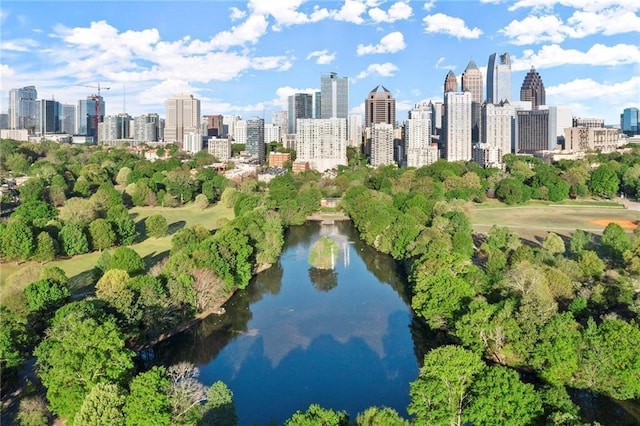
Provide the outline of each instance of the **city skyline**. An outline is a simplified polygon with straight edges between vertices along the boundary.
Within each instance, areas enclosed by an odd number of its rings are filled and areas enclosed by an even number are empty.
[[[314,93],[320,90],[320,75],[332,72],[349,79],[349,113],[364,114],[364,99],[371,88],[382,84],[391,91],[397,103],[397,119],[402,121],[413,106],[427,100],[442,101],[442,80],[451,69],[460,83],[464,68],[472,59],[483,74],[483,87],[487,84],[486,66],[491,54],[509,53],[512,67],[512,92],[517,94],[526,74],[533,65],[544,81],[548,104],[570,107],[574,116],[604,118],[607,124],[618,124],[623,108],[637,107],[640,99],[640,48],[635,41],[640,28],[639,5],[630,1],[600,1],[588,3],[575,0],[513,1],[487,0],[457,2],[377,1],[278,1],[253,0],[249,1],[195,2],[160,1],[150,9],[147,2],[3,2],[1,9],[0,112],[7,112],[9,89],[34,85],[41,99],[53,99],[72,105],[94,93],[84,85],[102,84],[112,89],[102,92],[110,116],[126,111],[133,116],[148,113],[164,114],[164,102],[177,93],[188,93],[201,100],[203,114],[236,114],[247,118],[259,115],[269,121],[272,112],[286,109],[287,97],[296,93]],[[208,7],[215,12],[215,20],[207,13],[193,13]]]

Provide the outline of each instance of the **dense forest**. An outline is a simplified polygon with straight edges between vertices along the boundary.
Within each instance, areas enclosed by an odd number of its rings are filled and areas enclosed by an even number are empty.
[[[589,197],[609,198],[621,192],[635,198],[640,190],[640,149],[634,148],[625,153],[593,154],[585,159],[547,164],[533,157],[506,156],[506,170],[480,168],[476,164],[438,162],[420,169],[368,168],[358,151],[349,149],[349,163],[334,179],[315,172],[279,175],[266,184],[252,178],[236,183],[207,167],[214,159],[204,152],[188,157],[171,145],[158,154],[164,159],[151,162],[134,152],[93,146],[19,143],[3,139],[0,148],[0,171],[29,176],[14,192],[3,192],[3,210],[15,208],[0,224],[0,254],[6,264],[18,262],[22,267],[4,282],[0,322],[0,357],[4,398],[18,384],[18,371],[33,357],[39,381],[23,390],[16,416],[18,424],[49,424],[55,416],[73,424],[236,424],[232,393],[222,381],[205,388],[198,380],[198,369],[188,364],[148,368],[137,351],[159,335],[218,308],[235,291],[246,287],[255,273],[278,261],[287,226],[301,223],[319,209],[322,197],[341,197],[340,207],[353,221],[363,241],[397,260],[408,272],[412,309],[427,327],[444,335],[448,343],[429,352],[411,389],[410,419],[403,419],[392,409],[374,406],[350,420],[346,413],[315,405],[293,414],[286,424],[457,424],[583,424],[566,388],[585,389],[620,399],[640,398],[640,326],[640,231],[628,232],[613,222],[599,235],[577,229],[570,237],[549,233],[539,242],[525,241],[514,232],[497,224],[486,234],[474,233],[466,209],[491,198],[512,205],[540,199],[550,202]],[[209,225],[173,227],[162,214],[154,213],[136,223],[132,208],[143,207],[178,208],[185,205],[203,209],[215,205],[233,212]],[[46,264],[58,259],[78,257],[91,252],[99,253],[83,292],[73,287],[62,269]],[[171,243],[162,257],[142,258],[131,245],[170,236]]]

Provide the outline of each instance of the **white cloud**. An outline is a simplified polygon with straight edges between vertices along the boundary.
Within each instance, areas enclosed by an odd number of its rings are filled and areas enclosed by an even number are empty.
[[[23,39],[4,40],[0,42],[0,50],[5,51],[7,50],[19,52],[28,52],[39,45],[38,42],[32,39],[22,38]]]
[[[189,84],[187,81],[180,79],[167,79],[141,92],[138,97],[139,103],[143,105],[157,105],[161,101],[165,100],[176,94],[181,93],[197,95],[197,89]]]
[[[413,12],[412,8],[407,2],[403,1],[398,1],[391,6],[386,12],[378,7],[370,9],[368,13],[371,19],[376,23],[381,22],[387,22],[391,23],[400,20],[405,20],[412,16]]]
[[[336,56],[336,52],[329,54],[327,49],[323,49],[325,50],[314,51],[308,54],[306,58],[308,60],[313,58],[317,58],[316,63],[320,65],[326,65],[330,64],[334,60]]]
[[[249,18],[237,26],[232,27],[230,31],[224,31],[217,34],[211,39],[211,46],[223,48],[227,48],[233,46],[240,46],[249,43],[256,43],[266,32],[268,25],[266,17],[262,15],[251,15]]]
[[[230,10],[230,17],[231,21],[234,21],[242,19],[246,16],[246,11],[241,10],[236,7],[231,7]]]
[[[509,7],[508,11],[514,11],[521,8],[530,8],[536,10],[549,10],[558,5],[596,12],[611,7],[618,7],[623,8],[626,10],[635,11],[640,9],[640,6],[636,0],[592,0],[588,1],[582,0],[519,0]]]
[[[288,97],[293,95],[297,93],[304,93],[313,94],[321,90],[317,88],[307,88],[303,89],[295,88],[288,86],[284,86],[276,89],[276,94],[277,98],[270,102],[281,109],[288,109]]]
[[[435,0],[426,0],[423,6],[423,10],[429,11],[430,10],[435,6]]]
[[[279,0],[275,2],[272,0],[250,0],[249,7],[252,11],[252,14],[264,16],[271,15],[275,20],[275,24],[271,27],[275,31],[280,31],[283,27],[310,23],[319,21],[327,18],[331,15],[328,10],[315,7],[313,12],[308,15],[298,10],[304,0]]]
[[[517,71],[527,70],[534,65],[537,69],[557,67],[563,65],[615,66],[615,65],[640,63],[640,48],[636,45],[620,44],[613,46],[608,46],[601,44],[595,44],[588,51],[584,52],[574,49],[564,49],[557,44],[542,46],[538,53],[530,49],[524,50],[522,58],[516,57],[512,59],[512,70]]]
[[[463,20],[459,18],[446,15],[441,13],[438,13],[433,15],[428,15],[423,18],[423,21],[425,25],[425,32],[430,33],[442,33],[457,37],[458,39],[463,38],[476,39],[483,33],[478,27],[472,29],[468,28]]]
[[[338,21],[344,21],[356,24],[362,24],[364,20],[361,15],[366,11],[367,6],[363,1],[359,0],[345,0],[345,2],[341,8],[341,9],[337,11],[332,14],[333,18]]]
[[[395,53],[402,50],[406,47],[403,34],[397,31],[388,34],[381,39],[378,45],[357,45],[357,55],[360,56],[368,54],[391,53]]]
[[[529,15],[520,21],[514,20],[498,32],[511,39],[511,43],[517,45],[525,45],[546,42],[560,43],[566,38],[566,33],[563,29],[563,23],[561,19],[554,15],[539,16]]]
[[[446,58],[444,57],[440,57],[437,61],[434,67],[437,69],[456,70],[454,69],[458,66],[454,65],[450,65],[442,64],[445,62]]]
[[[382,64],[372,64],[367,67],[367,69],[361,72],[352,80],[354,81],[376,74],[383,77],[390,77],[394,75],[394,72],[398,70],[397,66],[391,63],[387,62]]]
[[[603,103],[610,105],[608,109],[608,116],[604,117],[606,122],[612,124],[617,122],[617,118],[620,112],[626,107],[633,105],[637,105],[637,99],[638,87],[640,87],[640,76],[635,75],[626,81],[614,83],[603,83],[595,81],[590,78],[582,79],[578,79],[546,88],[547,101],[551,104],[571,104],[573,115],[587,115],[591,114],[591,106]]]

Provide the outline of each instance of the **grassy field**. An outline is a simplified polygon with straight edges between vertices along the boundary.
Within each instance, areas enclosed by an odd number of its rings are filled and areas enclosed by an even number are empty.
[[[200,224],[208,229],[213,229],[221,218],[232,219],[234,210],[218,205],[212,206],[202,210],[189,205],[181,208],[137,207],[130,210],[132,216],[139,231],[144,231],[144,219],[153,214],[161,214],[167,219],[170,235],[160,238],[144,238],[139,242],[130,246],[144,259],[147,265],[152,265],[170,251],[172,234],[183,227]],[[64,270],[70,281],[73,291],[77,293],[87,291],[93,284],[94,277],[92,271],[101,253],[94,252],[67,259],[59,259],[45,265],[48,266],[57,266]],[[9,294],[19,290],[5,288],[7,278],[16,273],[26,273],[30,270],[36,271],[44,266],[37,263],[30,262],[21,264],[13,263],[0,263],[0,301],[4,300]]]
[[[533,241],[538,241],[551,231],[564,235],[569,235],[578,229],[600,234],[609,221],[629,221],[640,225],[640,212],[625,209],[617,203],[607,202],[597,202],[591,203],[582,201],[574,203],[566,202],[559,204],[545,204],[537,202],[521,206],[507,206],[501,203],[494,202],[471,208],[469,213],[475,232],[487,232],[493,225],[506,226],[517,232],[524,238]]]

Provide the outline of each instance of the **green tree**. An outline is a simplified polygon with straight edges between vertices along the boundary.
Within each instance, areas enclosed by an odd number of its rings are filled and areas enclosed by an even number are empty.
[[[562,385],[567,384],[572,376],[578,369],[578,355],[581,342],[581,336],[579,325],[574,319],[570,311],[554,317],[541,329],[538,342],[533,349],[531,364],[545,380],[554,385]]]
[[[37,200],[35,201],[43,200],[45,195],[46,182],[42,179],[38,177],[31,177],[19,187],[20,199],[21,203],[26,203],[32,200]]]
[[[110,223],[106,219],[100,218],[93,221],[89,226],[89,233],[93,249],[101,251],[114,245],[116,241],[117,236]]]
[[[363,412],[358,414],[356,420],[356,426],[409,426],[409,422],[401,417],[395,410],[387,407],[370,407]]]
[[[314,426],[318,425],[329,426],[349,426],[349,417],[347,413],[343,411],[337,411],[330,409],[326,409],[316,404],[311,404],[305,412],[298,411],[290,418],[285,422],[285,426]]]
[[[119,269],[110,269],[100,278],[96,284],[96,296],[108,303],[130,320],[138,310],[134,308],[135,294],[127,285],[129,279],[129,275],[126,271]]]
[[[135,250],[128,247],[118,247],[111,253],[106,266],[106,270],[117,269],[126,271],[131,276],[144,273],[145,269],[145,263]]]
[[[28,353],[28,347],[32,340],[32,333],[28,327],[25,319],[20,316],[13,314],[4,307],[0,307],[0,373],[3,379],[7,375],[9,371],[19,367],[25,360]]]
[[[145,229],[148,237],[152,237],[159,238],[167,235],[168,229],[168,225],[167,221],[165,217],[159,214],[153,214],[145,219]]]
[[[31,229],[25,222],[20,219],[11,219],[2,233],[2,253],[7,261],[26,261],[30,256],[34,248],[33,234]]]
[[[620,262],[622,261],[624,252],[631,249],[631,242],[629,236],[621,226],[614,222],[610,222],[605,228],[602,234],[601,241],[602,248],[606,255],[615,261]]]
[[[463,418],[473,424],[511,425],[516,426],[531,424],[542,411],[542,400],[531,384],[526,384],[520,381],[518,373],[508,368],[500,366],[493,366],[480,373],[474,383],[468,408],[464,410]]]
[[[50,279],[39,279],[29,284],[25,289],[25,293],[29,312],[40,317],[48,318],[54,311],[70,300],[71,293],[67,284]]]
[[[616,172],[611,166],[610,164],[602,164],[591,174],[588,185],[592,194],[608,198],[612,198],[618,190],[620,181]]]
[[[127,426],[167,426],[171,424],[171,415],[168,394],[171,386],[171,382],[167,376],[166,371],[163,367],[154,366],[151,370],[141,373],[132,380],[130,384],[130,392],[126,399],[125,405],[123,410],[125,414],[125,422]]]
[[[88,226],[91,222],[97,218],[98,214],[96,210],[95,205],[91,200],[87,199],[74,197],[67,200],[60,214],[60,218],[64,223],[73,222],[82,227]]]
[[[511,205],[524,203],[530,199],[530,189],[520,181],[514,178],[505,178],[497,184],[495,191],[496,197],[507,204]]]
[[[585,277],[594,278],[599,279],[602,275],[606,267],[605,263],[601,260],[597,253],[593,251],[588,250],[582,252],[578,260],[578,264],[583,273]]]
[[[572,235],[570,240],[569,249],[572,254],[577,257],[585,250],[589,250],[592,242],[591,235],[586,232],[582,230],[578,229]]]
[[[73,420],[73,424],[79,426],[101,426],[105,425],[116,426],[124,426],[125,423],[122,411],[125,401],[125,397],[120,389],[117,385],[109,383],[97,383],[90,391],[84,399],[80,408]]]
[[[61,229],[58,236],[60,245],[63,253],[69,256],[73,256],[79,254],[83,254],[89,252],[89,243],[86,235],[80,226],[74,222],[68,222]]]
[[[51,420],[49,411],[44,397],[39,396],[29,397],[26,396],[21,399],[17,416],[17,421],[20,426],[48,426]]]
[[[457,346],[448,345],[440,347],[432,350],[426,355],[417,380],[410,384],[410,391],[411,401],[408,408],[408,413],[414,416],[414,421],[420,424],[441,425],[439,424],[461,425],[463,412],[468,403],[472,385],[475,378],[485,367],[478,354]]]
[[[133,352],[125,347],[125,336],[117,327],[115,319],[100,314],[86,303],[77,303],[71,305],[67,305],[56,313],[46,339],[37,346],[34,352],[38,374],[43,384],[47,389],[47,395],[52,411],[61,417],[71,419],[80,408],[85,397],[97,383],[110,383],[124,385],[133,368]]]
[[[58,211],[54,207],[42,200],[28,200],[27,202],[23,203],[16,209],[12,215],[13,218],[21,217],[26,224],[36,224],[37,226],[41,226],[58,215]]]
[[[549,232],[545,238],[542,244],[542,248],[548,252],[553,255],[560,254],[564,254],[565,250],[564,242],[560,236],[553,232]]]
[[[40,262],[48,262],[54,260],[56,255],[56,245],[54,240],[48,232],[43,231],[38,234],[36,241],[36,245],[34,254],[33,259]]]
[[[235,405],[233,399],[233,394],[224,382],[218,381],[210,385],[208,392],[208,399],[205,408],[206,412],[202,423],[213,426],[235,426],[238,421]]]

